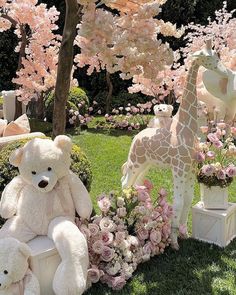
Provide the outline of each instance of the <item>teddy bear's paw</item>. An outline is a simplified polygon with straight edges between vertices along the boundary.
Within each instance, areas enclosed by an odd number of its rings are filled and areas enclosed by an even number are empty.
[[[73,262],[69,261],[65,262],[62,262],[59,266],[54,277],[53,286],[54,291],[56,295],[81,295],[86,289],[86,278],[83,273],[82,268],[81,266],[77,264],[78,265],[73,264]]]

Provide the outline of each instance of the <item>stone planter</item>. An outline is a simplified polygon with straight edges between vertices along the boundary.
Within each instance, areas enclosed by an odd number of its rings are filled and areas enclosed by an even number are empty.
[[[219,186],[213,186],[209,187],[201,183],[200,186],[200,190],[201,200],[205,209],[219,209],[224,210],[228,208],[228,187],[223,188]]]

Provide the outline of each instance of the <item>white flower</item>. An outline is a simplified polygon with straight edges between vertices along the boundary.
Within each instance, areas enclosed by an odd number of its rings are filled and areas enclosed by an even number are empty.
[[[120,264],[117,260],[114,265],[109,267],[106,269],[108,274],[112,276],[116,275],[120,270],[121,269],[121,265]]]
[[[113,221],[107,217],[105,217],[101,219],[100,224],[99,224],[102,231],[106,231],[113,232],[115,229],[115,225]]]

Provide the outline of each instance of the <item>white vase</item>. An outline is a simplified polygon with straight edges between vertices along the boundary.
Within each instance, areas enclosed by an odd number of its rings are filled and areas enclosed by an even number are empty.
[[[223,210],[228,208],[228,187],[225,187],[223,188],[219,186],[213,186],[209,187],[201,183],[200,184],[200,190],[201,200],[205,209],[219,209]]]

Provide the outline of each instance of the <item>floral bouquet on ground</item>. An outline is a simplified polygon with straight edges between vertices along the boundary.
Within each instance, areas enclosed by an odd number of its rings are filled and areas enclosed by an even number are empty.
[[[217,123],[215,127],[213,130],[206,126],[200,128],[206,135],[207,141],[199,144],[197,156],[198,167],[197,176],[198,182],[210,187],[214,186],[218,186],[223,188],[229,186],[233,180],[236,175],[236,167],[234,163],[236,156],[236,147],[234,143],[234,137],[236,134],[236,128],[234,127],[231,128],[231,132],[226,136],[226,125],[224,122]],[[208,134],[208,129],[210,131]]]
[[[115,193],[100,196],[98,200],[98,205],[101,210],[101,215],[94,216],[88,224],[78,224],[81,230],[87,238],[90,258],[90,268],[88,271],[88,277],[93,284],[100,281],[115,290],[122,289],[139,264],[148,260],[153,256],[161,254],[170,242],[170,235],[171,227],[170,218],[172,214],[172,209],[168,204],[166,200],[166,191],[161,189],[156,200],[153,202],[150,196],[152,185],[146,181],[144,186],[137,186],[124,190],[120,196]]]

